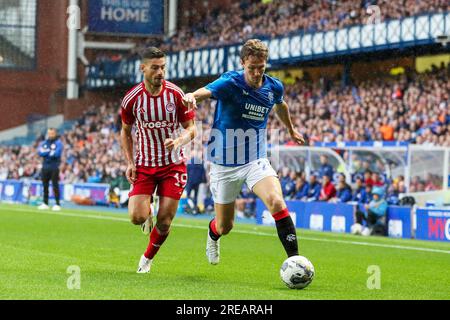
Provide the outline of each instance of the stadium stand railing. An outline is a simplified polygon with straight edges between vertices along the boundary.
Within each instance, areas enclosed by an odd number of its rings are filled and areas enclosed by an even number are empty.
[[[271,67],[275,67],[300,62],[362,53],[377,52],[394,49],[402,49],[435,44],[438,36],[450,33],[450,11],[445,13],[429,14],[388,21],[373,25],[360,25],[323,32],[302,32],[298,34],[264,40],[269,48],[269,63]],[[167,79],[183,79],[218,75],[224,72],[240,68],[240,61],[239,57],[240,45],[230,45],[210,48],[196,49],[171,53],[167,56]],[[142,81],[142,75],[139,71],[139,59],[133,58],[115,62],[106,60],[99,63],[94,63],[87,67],[87,75],[86,86],[91,89],[114,87],[126,81],[130,84]]]

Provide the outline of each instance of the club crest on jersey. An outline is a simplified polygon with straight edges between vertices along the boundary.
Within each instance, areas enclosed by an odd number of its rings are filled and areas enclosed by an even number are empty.
[[[270,103],[273,103],[274,99],[274,95],[273,92],[269,92],[268,94],[268,98]]]
[[[165,109],[166,107],[166,111],[170,113],[175,111],[176,106],[174,105],[176,104],[174,104],[170,102],[171,103],[166,104]]]

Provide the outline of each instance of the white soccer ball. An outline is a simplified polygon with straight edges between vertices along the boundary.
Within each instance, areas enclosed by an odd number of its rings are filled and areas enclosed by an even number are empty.
[[[289,288],[294,289],[302,289],[308,286],[312,281],[314,277],[315,273],[314,266],[306,257],[297,255],[290,257],[284,261],[280,269],[280,275],[281,279]]]
[[[351,226],[351,233],[355,235],[361,235],[363,228],[362,224],[356,223]]]

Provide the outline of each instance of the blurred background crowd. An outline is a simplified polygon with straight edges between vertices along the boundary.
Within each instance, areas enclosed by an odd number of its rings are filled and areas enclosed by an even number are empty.
[[[339,84],[315,83],[302,79],[285,87],[285,99],[289,105],[292,118],[296,126],[308,139],[311,146],[316,142],[349,141],[406,141],[414,144],[450,146],[450,111],[449,104],[450,80],[450,67],[436,67],[432,71],[422,74],[413,73],[343,86]],[[121,125],[119,101],[90,107],[71,129],[60,135],[65,148],[60,173],[60,182],[71,183],[81,182],[102,183],[113,183],[124,188],[128,187],[124,174],[126,167],[120,147],[119,134]],[[371,167],[368,160],[355,158],[351,169],[352,181],[345,181],[345,177],[337,177],[334,173],[328,173],[330,186],[324,196],[322,189],[328,182],[321,172],[313,172],[307,179],[305,171],[295,172],[286,168],[279,173],[286,198],[291,199],[334,201],[366,201],[370,199],[370,189],[373,181],[383,187],[384,195],[393,203],[398,202],[398,194],[405,191],[404,177],[386,177],[382,167]],[[37,145],[44,137],[40,136],[32,146],[10,146],[0,147],[0,179],[39,178],[41,161],[36,152]],[[202,104],[197,113],[197,123],[202,126],[203,135],[197,141],[192,156],[202,157],[201,148],[207,143],[209,129],[213,119],[215,101],[211,100]],[[430,174],[425,180],[417,176],[412,178],[409,192],[437,190],[439,184],[438,179]],[[278,128],[277,135],[270,133],[269,142],[275,139],[282,145],[294,145],[273,112],[269,121],[268,130]],[[238,205],[244,210],[253,210],[254,197],[244,189]],[[189,183],[194,187],[207,182],[205,173],[192,174]]]
[[[358,81],[350,79],[346,82],[330,79],[325,76],[314,82],[306,72],[302,78],[295,77],[285,84],[285,100],[289,105],[291,116],[297,129],[306,137],[309,145],[320,142],[365,141],[403,141],[413,144],[450,147],[450,64],[442,64],[422,73],[410,70],[396,76],[386,75],[368,80]],[[262,38],[301,32],[325,31],[365,23],[375,12],[366,11],[372,4],[381,8],[379,17],[382,21],[393,18],[397,19],[432,12],[441,12],[449,10],[450,2],[446,0],[417,1],[413,0],[372,0],[274,1],[244,0],[231,4],[229,10],[212,9],[200,14],[193,8],[183,13],[187,18],[174,35],[165,39],[148,38],[129,54],[134,55],[143,47],[156,44],[167,52],[236,43],[255,37]],[[121,123],[119,112],[120,101],[92,106],[79,118],[71,129],[61,133],[61,140],[65,148],[60,171],[60,181],[66,183],[86,182],[111,184],[123,190],[129,186],[124,176],[126,166],[122,155],[119,138]],[[360,163],[360,168],[351,168],[351,181],[346,181],[345,177],[323,169],[306,175],[305,171],[298,172],[285,168],[279,172],[285,197],[289,199],[315,200],[339,202],[357,201],[364,203],[370,200],[373,186],[382,187],[384,197],[392,204],[398,203],[398,194],[406,191],[403,176],[388,177],[382,169],[366,165],[371,160],[354,158],[352,163]],[[36,148],[44,136],[40,136],[32,146],[0,146],[0,179],[19,179],[26,178],[39,179],[41,164]],[[213,121],[215,101],[211,100],[202,104],[198,110],[196,119],[204,134],[194,148],[193,156],[201,158],[201,150],[207,142],[209,129]],[[281,123],[272,112],[268,123],[269,144],[294,145]],[[206,164],[200,166],[191,164],[187,191],[197,195],[199,184],[207,183]],[[440,179],[429,173],[426,178],[411,176],[409,192],[437,190]],[[245,188],[238,203],[239,210],[251,212],[255,199]],[[119,61],[125,57],[119,53],[112,56],[97,54],[97,60]],[[191,196],[196,203],[196,196]]]
[[[168,52],[172,52],[240,43],[251,38],[265,39],[302,32],[316,32],[327,31],[372,22],[383,22],[390,19],[399,19],[419,15],[425,13],[438,13],[448,11],[450,7],[448,0],[430,0],[426,1],[410,0],[318,0],[304,0],[290,1],[268,0],[243,0],[230,3],[226,10],[221,10],[222,6],[218,3],[212,8],[206,6],[207,10],[200,10],[194,5],[183,12],[184,18],[176,33],[169,37],[150,37],[142,40],[134,50],[127,54],[97,55],[97,62],[106,59],[119,60],[123,58],[137,55],[141,49],[150,46],[157,46]]]

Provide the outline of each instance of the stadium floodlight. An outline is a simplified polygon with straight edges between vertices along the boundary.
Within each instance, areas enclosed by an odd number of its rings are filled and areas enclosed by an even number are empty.
[[[445,47],[449,42],[450,44],[450,35],[440,35],[436,37],[436,42],[440,43],[441,44]]]

